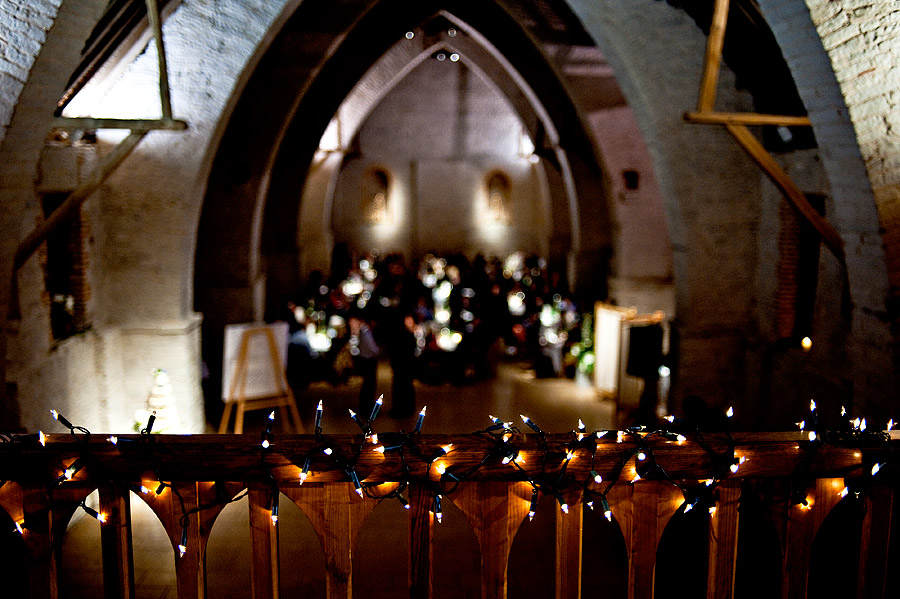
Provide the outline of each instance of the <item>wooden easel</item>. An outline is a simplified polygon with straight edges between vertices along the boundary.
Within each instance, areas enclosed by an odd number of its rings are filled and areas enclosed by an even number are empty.
[[[294,398],[286,379],[283,365],[273,333],[270,328],[261,326],[245,330],[242,334],[235,369],[225,401],[224,410],[218,433],[223,434],[227,432],[232,409],[236,405],[237,407],[234,432],[240,435],[243,431],[244,414],[248,411],[263,409],[278,408],[281,416],[283,425],[287,427],[285,417],[289,415],[298,434],[303,432],[299,414]],[[272,395],[252,397],[246,397],[246,387],[248,371],[248,350],[251,338],[257,335],[265,336],[268,346],[273,378],[277,386]],[[287,415],[284,408],[288,408]]]

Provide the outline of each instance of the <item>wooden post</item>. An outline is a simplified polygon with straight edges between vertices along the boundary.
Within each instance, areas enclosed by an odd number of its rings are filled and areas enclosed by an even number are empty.
[[[581,599],[581,570],[583,519],[583,504],[580,491],[577,497],[573,495],[566,498],[568,502],[568,513],[564,513],[559,507],[556,511],[556,525],[555,529],[556,537],[556,599]]]
[[[104,515],[105,521],[101,527],[101,540],[103,565],[104,599],[132,599],[135,595],[135,590],[130,502],[129,491],[113,483],[105,483],[99,487],[100,503],[100,513]]]
[[[428,491],[425,485],[412,483],[409,487],[410,515],[410,549],[409,578],[410,599],[429,599],[432,595],[433,573],[433,550],[434,528],[433,516],[430,509],[433,496]]]
[[[707,599],[731,599],[734,594],[734,586],[738,538],[739,516],[738,508],[741,492],[741,480],[726,480],[719,487],[719,497],[715,513],[710,519],[709,536],[709,560],[707,594]]]
[[[866,509],[862,529],[857,589],[857,599],[875,599],[887,596],[887,569],[890,540],[893,488],[886,485],[874,485],[869,488],[866,498]]]
[[[278,599],[280,594],[279,569],[278,524],[272,520],[271,513],[273,494],[280,492],[267,485],[256,483],[249,487],[249,512],[251,544],[251,561],[250,565],[251,583],[251,598],[256,599]]]

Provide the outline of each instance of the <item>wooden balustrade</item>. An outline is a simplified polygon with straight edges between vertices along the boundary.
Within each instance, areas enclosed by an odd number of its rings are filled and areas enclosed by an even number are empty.
[[[685,494],[672,481],[696,482],[717,476],[714,516],[710,516],[707,598],[725,598],[734,596],[740,501],[758,485],[790,489],[768,506],[782,545],[782,598],[805,598],[814,537],[831,509],[841,501],[838,491],[849,481],[859,481],[864,492],[847,500],[864,502],[856,597],[869,598],[885,596],[895,469],[887,457],[900,438],[892,432],[879,441],[812,443],[801,433],[707,434],[681,442],[656,437],[641,441],[667,479],[651,476],[634,483],[635,442],[602,438],[594,444],[575,444],[573,435],[516,434],[508,441],[525,459],[521,469],[503,463],[498,438],[490,435],[379,435],[384,446],[407,440],[402,460],[399,451],[380,453],[360,436],[282,435],[266,450],[252,435],[120,436],[116,445],[99,436],[49,435],[42,446],[36,436],[22,436],[0,447],[0,505],[22,529],[31,597],[58,598],[58,571],[63,536],[69,519],[89,494],[99,489],[104,590],[106,599],[135,597],[130,503],[137,497],[148,504],[165,528],[174,552],[178,598],[203,599],[206,595],[205,551],[213,525],[228,499],[247,488],[252,549],[250,596],[262,599],[279,597],[278,525],[270,518],[275,488],[297,505],[308,518],[325,552],[327,597],[352,597],[352,553],[362,526],[379,501],[360,497],[348,473],[348,463],[371,493],[384,494],[404,483],[409,503],[409,595],[414,598],[432,597],[434,518],[432,510],[436,490],[456,487],[444,500],[452,500],[471,527],[480,546],[482,598],[503,599],[507,592],[507,563],[516,533],[529,514],[533,487],[524,474],[539,484],[549,477],[570,509],[567,515],[557,508],[555,547],[555,596],[559,599],[581,598],[583,497],[585,487],[595,494],[617,480],[605,495],[628,552],[628,598],[653,598],[657,548],[671,518],[684,508]],[[451,472],[470,474],[463,483],[441,482],[433,456],[440,447],[452,443],[452,451],[439,459]],[[83,466],[68,480],[56,481],[76,459]],[[746,458],[736,473],[724,473],[732,456]],[[302,485],[299,474],[306,458],[310,456],[310,475]],[[876,478],[869,473],[874,463],[885,464]],[[812,507],[794,504],[790,498],[805,498]],[[604,483],[594,484],[592,470],[602,475]],[[150,491],[131,493],[142,484]]]

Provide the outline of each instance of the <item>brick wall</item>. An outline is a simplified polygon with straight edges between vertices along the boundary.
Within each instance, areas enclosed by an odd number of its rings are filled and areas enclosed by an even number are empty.
[[[24,88],[32,67],[47,37],[47,33],[55,19],[62,0],[35,0],[25,3],[14,0],[0,0],[0,146],[2,144],[17,102]]]
[[[891,317],[896,325],[900,316],[900,90],[900,5],[895,2],[878,2],[851,0],[838,3],[821,0],[806,0],[810,15],[827,53],[848,109],[872,188],[882,227],[888,272],[891,285],[890,293],[894,303]]]

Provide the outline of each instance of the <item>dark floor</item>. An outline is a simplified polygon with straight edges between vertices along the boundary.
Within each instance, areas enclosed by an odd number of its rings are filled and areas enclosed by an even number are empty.
[[[467,433],[486,428],[489,414],[518,422],[520,413],[527,415],[547,432],[564,432],[575,428],[580,417],[590,429],[615,427],[615,405],[599,399],[593,388],[565,379],[538,379],[522,363],[503,363],[493,379],[461,386],[416,384],[417,410],[428,405],[423,433]],[[361,533],[354,559],[354,595],[371,599],[400,597],[406,593],[407,512],[396,502],[385,502],[376,509]],[[249,529],[246,498],[225,508],[212,532],[207,553],[208,597],[212,599],[249,597]],[[285,497],[279,517],[282,597],[324,598],[324,555],[306,517]],[[480,597],[478,547],[473,533],[450,500],[445,507],[444,523],[437,529],[435,544],[435,598]],[[136,592],[139,598],[175,599],[174,555],[162,526],[142,500],[132,500]],[[103,597],[99,553],[99,523],[78,511],[65,536],[61,569],[61,598],[75,599]],[[518,536],[510,560],[510,598],[546,596],[538,591],[542,580],[553,580],[552,539],[552,516],[535,519],[533,525]],[[296,395],[306,433],[311,431],[317,402],[324,401],[323,430],[332,434],[358,432],[347,410],[357,408],[360,379],[353,377],[344,385],[334,386],[318,381]],[[385,363],[378,369],[379,393],[386,389],[385,406],[377,421],[377,431],[412,430],[416,417],[400,420],[390,417],[390,370]],[[253,433],[261,429],[266,414],[261,411],[248,414],[244,432]],[[586,514],[585,531],[593,526]],[[553,511],[552,501],[540,509]]]

